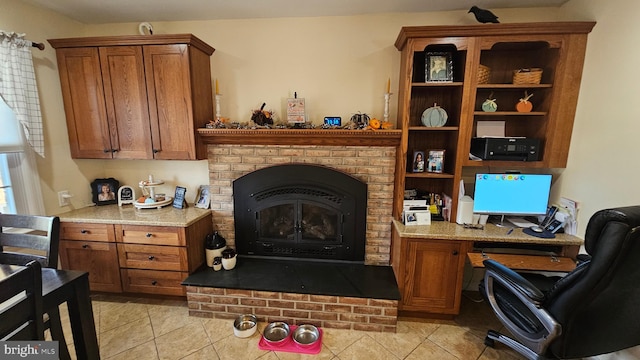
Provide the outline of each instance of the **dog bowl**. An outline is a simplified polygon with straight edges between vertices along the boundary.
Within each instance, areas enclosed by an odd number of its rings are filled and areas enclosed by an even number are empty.
[[[251,314],[244,314],[237,317],[234,322],[233,327],[235,336],[241,338],[245,338],[249,337],[255,333],[257,328],[257,319],[255,315]]]
[[[272,322],[267,325],[264,330],[263,336],[267,343],[272,344],[281,344],[285,342],[288,338],[290,333],[290,328],[288,324],[284,322]]]
[[[316,326],[308,324],[304,324],[299,326],[294,330],[293,335],[293,339],[295,343],[301,346],[310,346],[317,342],[320,336],[319,331]]]

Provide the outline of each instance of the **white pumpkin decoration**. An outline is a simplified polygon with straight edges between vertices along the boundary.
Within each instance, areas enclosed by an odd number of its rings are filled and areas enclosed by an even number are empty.
[[[421,120],[424,126],[431,127],[441,127],[445,125],[448,118],[447,112],[441,107],[434,103],[434,106],[428,108],[423,112]]]

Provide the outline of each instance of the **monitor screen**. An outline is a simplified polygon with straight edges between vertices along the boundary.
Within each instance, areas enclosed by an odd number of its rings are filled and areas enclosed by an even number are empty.
[[[552,177],[550,174],[476,174],[475,179],[475,184],[473,208],[473,213],[503,215],[542,215],[546,213],[548,204]]]

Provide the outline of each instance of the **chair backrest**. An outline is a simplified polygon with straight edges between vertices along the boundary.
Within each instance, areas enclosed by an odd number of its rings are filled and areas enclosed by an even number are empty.
[[[640,311],[636,302],[640,297],[640,218],[640,206],[632,206],[598,211],[590,218],[585,235],[585,248],[592,258],[589,262],[579,267],[557,283],[548,295],[547,302],[543,305],[562,326],[562,335],[550,345],[550,349],[556,356],[571,357],[582,357],[600,353],[608,353],[640,344]]]
[[[32,261],[23,268],[9,276],[0,282],[0,287],[2,290],[0,293],[0,341],[12,340],[16,341],[37,340],[44,340],[43,308],[42,299],[42,276],[40,263],[36,261]]]
[[[44,267],[57,268],[60,236],[60,221],[58,217],[54,216],[40,216],[8,214],[0,214],[0,263],[18,265],[24,265],[32,260],[37,260]]]

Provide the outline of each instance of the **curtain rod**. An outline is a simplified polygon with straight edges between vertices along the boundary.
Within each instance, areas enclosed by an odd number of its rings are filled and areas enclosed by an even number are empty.
[[[39,49],[39,50],[43,50],[45,49],[45,45],[42,43],[32,42],[32,47],[35,47]]]

